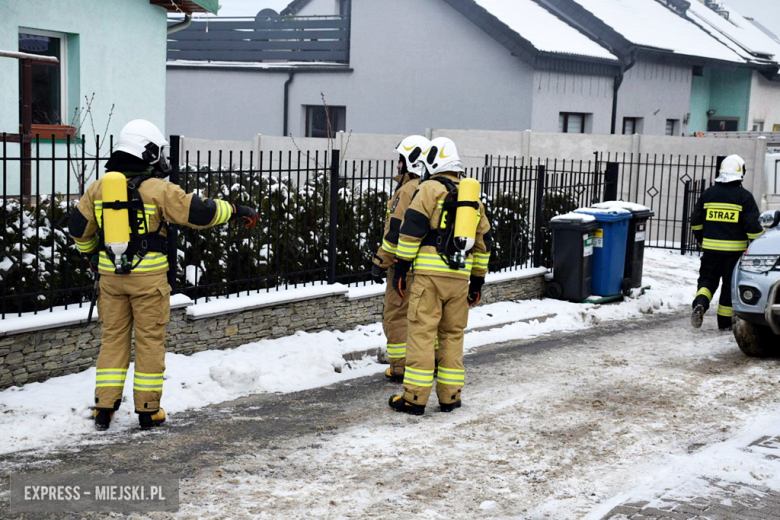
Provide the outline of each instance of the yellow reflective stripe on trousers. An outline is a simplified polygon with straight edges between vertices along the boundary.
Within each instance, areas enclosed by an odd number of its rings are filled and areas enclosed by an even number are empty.
[[[397,246],[396,251],[396,255],[400,258],[408,260],[414,259],[418,252],[420,247],[420,242],[408,242],[400,239]]]
[[[754,233],[747,233],[747,235],[750,240],[754,240],[758,238],[764,234],[764,231],[760,231],[762,232]]]
[[[703,230],[704,226],[703,224],[701,225],[692,225],[691,228],[694,231],[698,231]]]
[[[747,240],[740,241],[707,239],[705,237],[702,242],[702,248],[705,249],[717,251],[732,252],[744,252],[748,246]]]
[[[701,287],[696,294],[696,296],[703,295],[709,300],[712,300],[712,293],[708,288],[704,287]]]
[[[465,369],[455,369],[438,366],[436,382],[441,384],[445,384],[453,386],[463,386],[465,382]]]
[[[743,206],[735,204],[723,203],[705,203],[704,206],[705,209],[716,209],[732,211],[737,211],[741,212],[743,210]]]
[[[134,390],[143,391],[160,391],[163,387],[163,373],[142,373],[136,372],[134,375]]]
[[[164,253],[148,253],[144,259],[134,268],[132,272],[149,272],[167,270],[168,264],[167,255]],[[115,267],[104,251],[100,251],[99,268],[105,270],[114,271]],[[133,266],[138,260],[136,256],[133,260]]]
[[[439,340],[438,336],[435,336],[434,342],[434,346],[435,350],[439,350]]]
[[[394,245],[388,242],[387,240],[383,239],[382,244],[382,249],[390,253],[395,254],[397,249]]]
[[[404,384],[406,384],[424,387],[432,387],[434,378],[433,370],[421,370],[408,367],[405,367],[404,380]]]
[[[97,369],[96,376],[96,387],[123,387],[127,376],[127,369],[117,368],[107,368],[103,369]]]
[[[732,307],[719,305],[717,314],[720,316],[728,317],[732,317],[734,315]]]
[[[88,253],[94,250],[98,247],[99,241],[97,235],[93,235],[91,239],[84,241],[78,239],[74,239],[76,245],[79,252],[84,253]]]
[[[387,344],[388,358],[394,359],[398,359],[406,357],[406,343],[402,343],[400,344]]]
[[[414,259],[414,267],[415,271],[427,271],[453,273],[457,273],[467,277],[470,276],[473,266],[473,259],[469,258],[466,261],[466,268],[455,270],[450,268],[438,254],[433,254],[421,253]]]

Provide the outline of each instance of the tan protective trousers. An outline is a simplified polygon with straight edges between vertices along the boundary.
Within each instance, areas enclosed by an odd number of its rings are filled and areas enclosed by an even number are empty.
[[[430,275],[417,271],[409,298],[406,366],[404,378],[404,400],[419,405],[426,405],[433,386],[435,369],[436,389],[440,403],[448,404],[459,400],[465,380],[465,369],[463,363],[463,349],[464,329],[467,325],[469,307],[467,300],[469,279]],[[434,343],[437,333],[439,350],[435,351]],[[435,363],[438,358],[438,369]]]
[[[131,339],[135,331],[135,369],[133,381],[135,410],[139,412],[153,412],[159,410],[163,384],[166,326],[170,318],[170,289],[165,271],[158,274],[115,276],[105,275],[100,278],[97,306],[103,332],[101,349],[98,357],[95,398],[96,408],[117,409],[120,404],[131,356]]]
[[[402,299],[392,287],[392,280],[394,273],[394,268],[390,267],[387,272],[387,286],[383,304],[383,326],[387,341],[387,352],[393,375],[402,376],[404,372],[407,344],[407,315],[409,298]],[[411,289],[414,279],[413,273],[408,273],[406,278],[407,294]]]

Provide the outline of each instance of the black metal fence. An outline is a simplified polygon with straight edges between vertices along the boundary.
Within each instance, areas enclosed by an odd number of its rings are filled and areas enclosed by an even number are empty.
[[[171,162],[176,166],[169,180],[204,197],[215,197],[255,207],[261,215],[259,229],[250,231],[232,224],[199,231],[170,225],[170,281],[175,290],[196,299],[245,294],[317,283],[368,283],[371,259],[381,241],[387,204],[395,189],[396,164],[394,160],[342,160],[338,151],[303,152],[180,154],[179,137],[172,136]],[[651,246],[685,249],[686,221],[692,208],[692,194],[685,192],[685,183],[713,178],[715,158],[676,159],[599,155],[588,161],[485,156],[484,166],[469,168],[466,174],[481,181],[485,209],[493,227],[494,247],[489,269],[493,271],[550,265],[552,241],[546,225],[552,217],[595,202],[617,198],[647,204],[657,213],[648,236]],[[89,183],[99,178],[112,142],[35,140],[30,158],[22,154],[20,144],[3,136],[0,146],[3,184],[0,211],[3,227],[0,238],[0,317],[52,310],[60,306],[81,305],[90,297],[92,276],[67,233],[68,215]]]

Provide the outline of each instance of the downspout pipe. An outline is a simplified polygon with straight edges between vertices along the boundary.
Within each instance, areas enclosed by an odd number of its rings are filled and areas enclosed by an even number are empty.
[[[289,101],[289,87],[292,82],[294,78],[295,72],[289,72],[289,78],[285,81],[284,86],[283,116],[283,133],[282,135],[286,137],[288,134],[288,123]]]
[[[624,79],[624,74],[636,64],[636,60],[633,52],[629,63],[621,67],[621,68],[614,80],[612,113],[611,122],[611,134],[616,134],[617,113],[618,97],[620,87]]]
[[[167,28],[167,34],[170,35],[176,32],[186,29],[191,23],[192,19],[192,15],[190,13],[186,13],[183,21],[169,26]]]

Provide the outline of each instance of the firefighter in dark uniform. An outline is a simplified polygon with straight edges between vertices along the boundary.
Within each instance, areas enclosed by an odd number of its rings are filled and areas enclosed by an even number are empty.
[[[403,217],[419,184],[419,180],[423,170],[422,152],[430,147],[430,142],[427,138],[417,135],[411,135],[400,142],[395,150],[399,154],[398,175],[394,179],[398,184],[397,190],[388,203],[387,214],[382,244],[374,256],[371,275],[374,282],[383,283],[386,275],[391,280],[394,275],[394,263],[398,245],[399,233]],[[406,354],[407,336],[407,321],[408,299],[401,298],[393,289],[391,284],[387,284],[383,305],[383,326],[387,341],[387,356],[391,365],[384,374],[388,380],[401,383],[403,379]],[[413,274],[409,273],[407,277],[407,284],[411,285],[413,281]]]
[[[692,305],[691,325],[700,329],[704,315],[709,308],[713,295],[720,284],[721,290],[717,314],[718,328],[722,330],[731,330],[733,314],[731,288],[731,280],[734,269],[751,241],[759,237],[764,232],[759,223],[759,211],[752,194],[741,186],[745,171],[745,162],[739,155],[731,155],[722,162],[719,173],[714,185],[705,191],[696,205],[691,221],[692,230],[703,251],[698,282],[698,291]]]
[[[156,426],[165,421],[165,412],[160,406],[163,389],[166,326],[170,316],[170,287],[167,281],[168,261],[167,222],[202,229],[240,219],[249,227],[254,227],[259,219],[254,209],[217,199],[202,199],[195,193],[187,194],[177,185],[161,179],[171,170],[164,151],[168,143],[157,127],[146,120],[133,120],[125,126],[106,166],[108,173],[103,178],[92,183],[71,214],[68,227],[79,251],[90,259],[91,266],[99,272],[98,311],[103,333],[97,364],[94,419],[97,430],[106,430],[120,405],[131,356],[131,340],[135,339],[135,367],[133,378],[135,408],[142,429]],[[114,214],[108,215],[108,211],[128,213],[130,233],[128,243],[111,243],[110,234],[128,230],[127,219],[122,226],[112,226]],[[123,202],[106,193],[116,187],[128,200]],[[127,248],[125,253],[117,254],[116,245]]]

